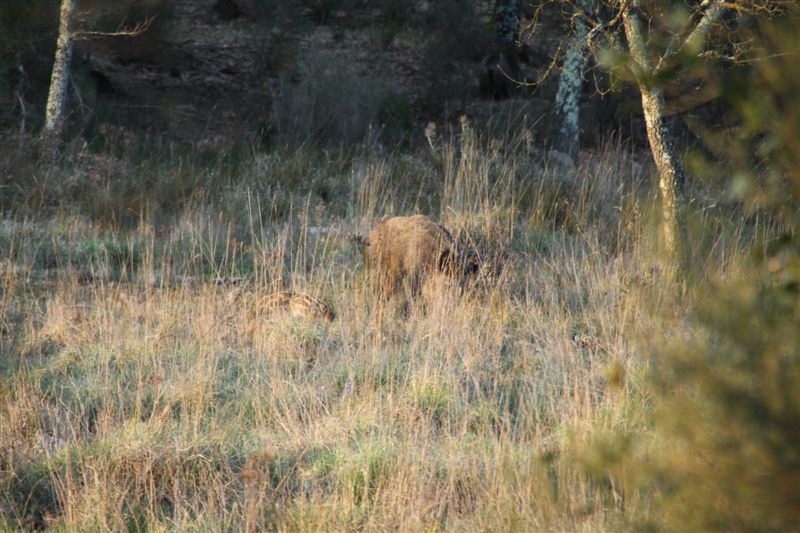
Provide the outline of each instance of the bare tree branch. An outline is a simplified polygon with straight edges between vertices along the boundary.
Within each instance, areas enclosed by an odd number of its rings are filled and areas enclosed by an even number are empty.
[[[711,0],[703,3],[702,7],[706,7],[702,16],[692,30],[692,21],[687,24],[683,31],[678,33],[670,42],[665,53],[661,57],[654,71],[657,73],[669,68],[674,59],[688,50],[699,49],[703,44],[707,38],[713,25],[720,19],[725,9],[729,7],[730,3],[720,0]]]
[[[77,40],[85,40],[98,38],[117,37],[134,37],[140,35],[148,30],[157,17],[156,16],[152,16],[137,24],[133,27],[123,29],[113,32],[87,31],[78,31],[72,33],[72,39]]]

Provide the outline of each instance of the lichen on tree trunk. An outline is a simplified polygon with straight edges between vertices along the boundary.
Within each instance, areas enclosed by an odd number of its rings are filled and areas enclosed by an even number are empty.
[[[72,56],[73,46],[70,24],[76,0],[61,0],[59,31],[48,97],[44,130],[46,137],[55,138],[60,136],[64,123],[64,113],[69,81],[69,70]]]
[[[505,58],[508,71],[502,74],[516,82],[521,77],[519,53],[519,18],[521,6],[520,0],[497,0],[494,25],[494,35],[495,47],[499,56]],[[500,66],[505,62],[499,61]]]
[[[520,0],[497,0],[495,14],[494,26],[495,40],[496,45],[505,53],[510,53],[516,46],[519,39],[519,24]]]
[[[640,86],[642,97],[642,104],[646,125],[648,139],[659,176],[659,187],[661,195],[665,246],[672,256],[678,259],[682,259],[682,248],[680,212],[683,199],[685,176],[681,163],[678,159],[668,130],[664,118],[664,99],[661,91]]]
[[[583,69],[586,57],[586,40],[589,30],[588,25],[582,16],[575,16],[575,29],[559,75],[558,87],[555,100],[554,121],[554,135],[553,148],[574,158],[579,149],[580,96],[583,77]],[[584,0],[579,5],[587,13],[591,6]]]

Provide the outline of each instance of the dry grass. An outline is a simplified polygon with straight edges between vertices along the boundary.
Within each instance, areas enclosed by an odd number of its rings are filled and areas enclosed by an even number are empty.
[[[574,176],[531,165],[520,144],[485,150],[467,137],[432,159],[421,156],[358,159],[352,165],[347,205],[332,213],[312,205],[281,218],[257,196],[233,189],[219,193],[221,204],[242,206],[237,220],[212,207],[188,209],[167,226],[152,227],[145,219],[132,229],[107,230],[65,213],[42,220],[4,219],[0,228],[3,249],[0,317],[0,527],[138,530],[420,530],[616,531],[649,512],[648,498],[611,477],[591,475],[579,465],[598,435],[646,432],[647,397],[641,385],[650,350],[667,335],[684,334],[676,289],[661,278],[648,211],[651,195],[627,153],[613,144],[585,156]],[[416,210],[437,216],[487,259],[481,283],[464,295],[446,284],[429,287],[424,304],[380,322],[350,235],[364,230],[376,216]],[[332,302],[338,318],[330,323],[277,314],[255,319],[251,309],[259,297],[281,286],[306,291]],[[719,238],[710,249],[706,275],[731,271],[740,240]],[[434,196],[380,195],[380,183],[391,183],[392,173],[435,191]],[[403,174],[421,168],[443,173],[444,181]]]

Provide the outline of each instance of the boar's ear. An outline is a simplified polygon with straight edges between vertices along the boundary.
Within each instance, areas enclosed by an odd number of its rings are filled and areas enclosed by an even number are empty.
[[[455,264],[455,257],[452,250],[446,249],[441,252],[439,260],[439,271],[448,273],[453,271]]]

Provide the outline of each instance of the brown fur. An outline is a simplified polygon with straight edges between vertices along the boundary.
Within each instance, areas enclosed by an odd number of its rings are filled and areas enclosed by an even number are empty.
[[[288,311],[292,316],[314,320],[319,319],[330,321],[334,320],[335,314],[331,306],[322,300],[303,292],[290,291],[286,290],[272,293],[261,298],[257,303],[252,314],[268,314],[280,311]]]
[[[428,275],[439,272],[460,280],[470,273],[476,270],[474,261],[465,260],[451,234],[443,227],[425,216],[416,215],[405,217],[393,217],[382,222],[368,234],[365,240],[363,255],[364,263],[377,271],[378,281],[385,297],[389,297],[403,287],[410,292],[411,296],[416,296]]]

